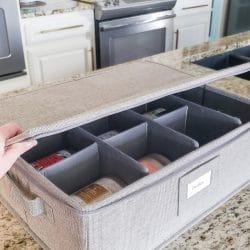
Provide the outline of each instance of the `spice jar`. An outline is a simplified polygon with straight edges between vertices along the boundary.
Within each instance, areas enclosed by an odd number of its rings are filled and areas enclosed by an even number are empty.
[[[155,119],[167,113],[167,110],[164,108],[160,108],[144,113],[143,115],[152,119]]]
[[[44,157],[35,161],[32,163],[31,164],[34,168],[40,171],[41,170],[45,168],[47,168],[54,164],[67,158],[71,156],[71,153],[66,150],[61,150],[59,151],[54,153],[50,155]]]
[[[111,130],[98,136],[100,139],[105,140],[114,136],[118,134],[119,132],[115,130]]]
[[[113,177],[104,177],[96,181],[85,187],[84,187],[75,193],[71,195],[73,198],[84,203],[85,205],[88,204],[103,200],[113,194],[121,190],[124,185],[124,184],[120,179]]]
[[[160,154],[152,153],[154,154],[149,154],[138,160],[138,161],[142,166],[142,167],[146,169],[149,174],[151,174],[155,172],[169,164],[171,161],[166,157]]]

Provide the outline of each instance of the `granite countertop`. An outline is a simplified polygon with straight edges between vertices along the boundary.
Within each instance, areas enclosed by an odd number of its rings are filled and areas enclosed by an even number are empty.
[[[46,0],[41,0],[46,3],[46,5],[38,7],[25,8],[21,7],[21,15],[22,19],[29,18],[31,18],[43,16],[47,16],[57,14],[67,13],[77,11],[85,10],[94,8],[92,4],[81,2],[70,0],[63,0],[58,2],[54,1]]]
[[[240,192],[218,209],[205,218],[198,224],[182,235],[164,249],[171,250],[189,249],[196,250],[211,249],[216,250],[233,249],[237,249],[241,250],[250,249],[250,186]],[[192,64],[191,62],[204,57],[243,47],[250,44],[250,31],[233,36],[227,37],[215,42],[206,43],[190,48],[186,48],[146,58],[142,60],[166,65],[190,74],[198,76],[212,70]],[[0,249],[40,249],[33,239],[27,234],[14,217],[0,204]],[[225,89],[235,94],[250,98],[250,82],[236,77],[231,77],[223,80],[216,81],[211,84],[218,88]],[[60,84],[66,81],[73,81],[87,76],[85,75],[79,75],[49,84]],[[18,92],[25,92],[35,88],[42,88],[45,86],[35,86]],[[16,94],[16,92],[7,94],[10,95]],[[90,74],[97,74],[95,72]]]
[[[192,63],[194,61],[210,56],[233,50],[239,48],[250,45],[250,31],[239,34],[223,38],[217,41],[204,43],[200,45],[194,46],[190,48],[185,48],[154,56],[143,59],[144,60],[153,62],[172,67],[181,71],[189,74],[195,76],[204,75],[204,73],[215,71]],[[216,81],[210,85],[216,86],[217,88],[224,89],[231,92],[245,97],[250,99],[250,85],[249,81],[236,77],[232,77]]]

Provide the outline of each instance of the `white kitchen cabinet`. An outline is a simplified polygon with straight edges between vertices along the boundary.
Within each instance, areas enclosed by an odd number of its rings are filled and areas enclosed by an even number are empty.
[[[23,29],[25,45],[25,50],[27,65],[32,84],[38,84],[66,78],[71,76],[88,72],[94,69],[95,64],[94,43],[94,23],[93,10],[85,10],[83,11],[40,17],[23,20]]]
[[[199,12],[204,11],[211,10],[212,6],[212,0],[177,0],[177,1],[176,5],[174,9],[178,16],[180,15],[184,15],[196,13],[201,13]]]
[[[193,46],[201,43],[209,41],[209,35],[211,14],[212,2],[211,0],[202,0],[194,1],[182,0],[176,3],[179,3],[175,8],[176,17],[174,21],[174,49]]]

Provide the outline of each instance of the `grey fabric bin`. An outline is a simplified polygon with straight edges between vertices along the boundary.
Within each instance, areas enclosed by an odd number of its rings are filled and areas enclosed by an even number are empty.
[[[130,128],[107,140],[103,141],[79,128],[73,144],[78,145],[72,157],[63,161],[61,167],[54,165],[47,177],[33,168],[24,158],[20,158],[8,174],[0,182],[0,199],[22,223],[43,248],[48,249],[128,250],[152,249],[159,248],[172,240],[208,214],[242,188],[249,184],[250,176],[249,162],[250,134],[250,121],[249,116],[250,100],[210,87],[205,87],[205,91],[209,91],[211,99],[202,89],[202,95],[191,100],[241,119],[243,123],[197,149],[195,140],[169,128],[148,120]],[[221,78],[249,71],[250,64],[242,65],[230,69],[209,74],[201,78],[195,78],[162,65],[135,62],[124,66],[118,66],[114,71],[109,69],[75,82],[44,87],[24,95],[18,94],[2,100],[4,107],[10,108],[17,104],[22,104],[23,113],[14,117],[24,122],[28,119],[28,131],[10,140],[9,144],[31,138],[40,138],[53,144],[49,137],[98,120],[102,118],[146,104],[174,94],[189,90]],[[92,179],[111,173],[119,176],[127,182],[127,186],[106,199],[99,202],[83,206],[67,194],[77,189],[79,176],[72,178],[73,185],[66,188],[63,180],[71,177],[64,173],[74,169],[76,162],[74,158],[85,164],[79,168],[85,172],[85,168],[94,169]],[[168,166],[153,174],[145,176],[135,161],[140,155],[152,149],[167,155],[174,161]],[[22,114],[30,114],[30,103],[39,110],[36,122]],[[40,106],[40,99],[53,93],[53,101]],[[9,118],[9,113],[1,116],[2,122]],[[190,109],[190,104],[181,104],[182,107]],[[73,115],[69,118],[65,117],[65,113]],[[64,98],[65,90],[68,90],[68,95]],[[51,145],[42,147],[46,151]],[[88,97],[84,98],[83,93],[88,93]],[[123,82],[118,81],[120,74]],[[125,148],[124,141],[129,143]],[[182,98],[187,96],[184,92]],[[139,148],[133,152],[133,148]]]
[[[177,108],[177,110],[171,112],[154,120],[158,123],[165,126],[168,126],[181,132],[198,141],[201,146],[221,136],[238,127],[242,124],[241,120],[239,118],[230,116],[221,112],[216,111],[196,104],[185,100],[175,96],[169,96],[158,101],[157,106]],[[149,106],[154,109],[156,104],[153,103]],[[184,106],[183,108],[179,108],[180,106]],[[187,105],[186,107],[183,105]]]

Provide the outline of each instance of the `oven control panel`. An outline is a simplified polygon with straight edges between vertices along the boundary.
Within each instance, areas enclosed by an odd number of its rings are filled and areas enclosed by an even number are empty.
[[[95,3],[95,17],[97,21],[125,17],[139,15],[147,13],[151,13],[159,11],[172,10],[175,5],[177,0],[100,0]]]

